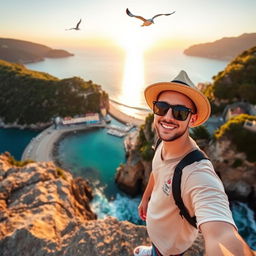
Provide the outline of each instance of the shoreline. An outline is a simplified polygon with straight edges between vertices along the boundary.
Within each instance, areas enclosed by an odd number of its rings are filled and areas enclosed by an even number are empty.
[[[109,107],[109,109],[108,114],[110,115],[117,120],[125,124],[128,123],[130,123],[134,125],[139,127],[140,126],[145,123],[145,119],[132,116],[125,113],[120,110],[116,107],[114,105],[110,100]]]

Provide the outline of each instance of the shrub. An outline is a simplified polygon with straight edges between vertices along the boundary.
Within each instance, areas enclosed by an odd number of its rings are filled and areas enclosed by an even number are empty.
[[[59,177],[64,179],[65,181],[67,179],[65,173],[66,172],[62,169],[58,167],[57,169],[56,167],[56,172],[58,176]]]
[[[240,158],[236,158],[232,165],[233,168],[236,168],[242,165],[243,163],[243,162]]]
[[[231,142],[235,145],[237,150],[240,152],[244,152],[246,154],[247,160],[252,161],[252,162],[256,161],[256,133],[252,131],[248,130],[243,127],[245,121],[248,120],[253,121],[251,120],[256,120],[256,116],[252,116],[245,114],[241,114],[231,119],[223,125],[215,132],[214,137],[218,140],[224,137],[226,137],[231,140]]]
[[[200,126],[193,128],[190,133],[191,137],[196,140],[199,139],[204,139],[209,140],[211,139],[211,135],[210,134],[205,126]]]
[[[29,159],[23,160],[25,161],[20,161],[16,160],[13,156],[10,156],[9,159],[9,163],[15,166],[19,167],[23,167],[30,163],[34,163],[35,161]]]
[[[143,159],[147,161],[149,161],[153,159],[154,154],[154,150],[152,149],[152,145],[153,144],[149,143],[145,145],[143,145],[140,149],[140,153]]]

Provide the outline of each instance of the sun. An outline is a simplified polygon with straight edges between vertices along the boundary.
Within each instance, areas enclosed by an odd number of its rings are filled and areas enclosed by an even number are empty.
[[[117,41],[119,45],[127,51],[131,51],[133,49],[144,51],[146,50],[155,44],[156,40],[156,39],[153,35],[152,37],[152,32],[150,29],[138,26],[134,27],[126,27],[126,28],[125,32],[118,36]]]

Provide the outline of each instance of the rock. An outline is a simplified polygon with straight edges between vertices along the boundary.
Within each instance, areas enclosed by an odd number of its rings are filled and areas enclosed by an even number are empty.
[[[31,232],[28,227],[24,227],[15,231],[12,236],[6,236],[4,239],[0,240],[1,256],[15,256],[19,255],[28,256],[42,256],[67,256],[74,255],[79,256],[90,255],[94,256],[107,255],[111,256],[116,255],[121,255],[125,256],[132,255],[133,248],[140,244],[149,244],[149,240],[146,238],[147,236],[145,227],[135,225],[125,221],[119,222],[114,218],[110,217],[103,220],[89,220],[81,223],[76,221],[69,220],[69,223],[61,230],[56,230],[55,237],[45,237],[40,228],[43,226],[38,226],[37,232]]]
[[[7,153],[0,156],[0,256],[10,256],[25,255],[23,256],[60,255],[66,256],[75,255],[91,255],[95,256],[100,255],[132,255],[133,248],[140,244],[149,244],[145,226],[137,226],[126,221],[120,222],[111,217],[103,220],[96,220],[96,215],[90,209],[89,203],[92,198],[92,191],[87,181],[81,178],[74,179],[70,173],[57,167],[52,162],[30,163],[22,166],[22,162],[18,162],[11,159],[10,154]]]
[[[144,167],[135,151],[130,152],[133,156],[134,157],[129,157],[127,163],[124,165],[119,166],[117,169],[115,180],[118,185],[119,188],[128,194],[132,196],[134,196],[138,194],[142,191],[142,181],[144,177]]]
[[[237,152],[235,146],[231,144],[231,141],[226,138],[223,138],[212,143],[206,148],[206,152],[209,157],[214,165],[215,169],[220,175],[226,191],[228,195],[231,200],[252,201],[256,201],[256,167],[255,163],[250,162],[246,160],[245,154]]]

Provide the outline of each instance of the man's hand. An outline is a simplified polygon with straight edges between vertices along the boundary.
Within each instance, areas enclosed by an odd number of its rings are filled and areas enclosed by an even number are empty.
[[[144,221],[146,220],[147,210],[148,204],[148,200],[142,199],[138,207],[138,213],[140,218]]]
[[[202,232],[205,241],[206,255],[209,256],[254,256],[254,254],[249,247],[238,233],[236,229],[233,226],[233,225],[226,222],[218,221],[210,221],[200,225],[200,229]]]

